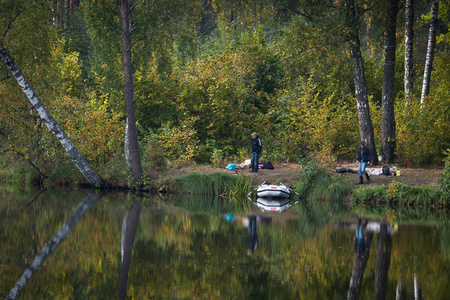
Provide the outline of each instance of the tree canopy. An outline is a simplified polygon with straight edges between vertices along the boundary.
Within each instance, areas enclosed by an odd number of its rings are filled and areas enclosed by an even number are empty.
[[[359,36],[376,151],[382,153],[382,121],[381,113],[385,38],[388,1],[355,0],[357,22],[350,28],[346,19],[346,1],[316,1],[258,0],[246,1],[212,0],[180,1],[130,1],[130,17],[133,81],[138,137],[144,168],[164,167],[167,162],[192,162],[203,163],[226,158],[239,162],[249,156],[250,133],[257,131],[263,142],[263,159],[284,162],[294,162],[307,153],[313,153],[324,161],[349,160],[354,158],[360,138],[349,35]],[[111,0],[52,1],[2,0],[0,4],[0,46],[8,50],[44,104],[89,162],[107,179],[123,171],[123,144],[126,116],[123,70],[121,15],[119,2]],[[429,22],[431,17],[431,1],[414,1],[413,90],[406,100],[404,91],[405,3],[400,1],[397,17],[395,62],[392,86],[396,127],[396,158],[398,162],[408,164],[440,163],[444,156],[443,151],[450,147],[449,44],[450,5],[441,1],[436,26],[436,45],[429,93],[426,102],[420,106],[421,85],[425,65]],[[1,65],[0,73],[0,154],[10,163],[26,164],[25,160],[14,160],[18,152],[35,164],[45,174],[68,160],[55,139],[43,129],[38,117],[29,105],[6,67]]]

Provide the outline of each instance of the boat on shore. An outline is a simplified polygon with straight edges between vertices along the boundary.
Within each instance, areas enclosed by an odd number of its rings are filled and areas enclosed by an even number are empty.
[[[262,184],[258,186],[256,190],[258,197],[263,198],[288,198],[290,197],[291,189],[285,185],[283,184],[275,185],[262,183]]]

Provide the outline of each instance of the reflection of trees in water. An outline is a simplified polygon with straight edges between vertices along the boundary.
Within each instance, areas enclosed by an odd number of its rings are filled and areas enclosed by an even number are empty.
[[[388,224],[384,221],[380,226],[377,249],[376,258],[375,284],[374,295],[374,299],[386,299],[386,290],[388,279],[388,275],[390,264],[392,244],[392,240],[391,236],[388,232]],[[355,254],[351,279],[350,277],[350,282],[347,295],[347,299],[359,299],[359,296],[363,280],[365,268],[366,268],[369,258],[369,252],[373,236],[373,232],[364,233],[366,240],[365,244],[366,248],[365,253],[361,254],[357,251],[356,251],[359,227],[361,220],[359,220],[356,230],[357,237],[355,240]]]
[[[126,290],[129,270],[130,268],[133,245],[134,241],[141,208],[140,204],[136,201],[124,218],[122,230],[121,245],[122,263],[120,275],[119,279],[118,292],[118,299],[126,299]]]
[[[380,228],[380,232],[378,238],[377,252],[376,265],[375,288],[375,299],[386,299],[386,290],[388,278],[388,274],[390,265],[391,254],[392,244],[392,240],[391,236],[388,232],[388,224],[385,222],[383,222]]]
[[[52,238],[52,239],[45,244],[36,256],[32,264],[28,267],[12,289],[7,299],[15,299],[31,278],[34,273],[53,252],[72,230],[83,216],[89,209],[94,204],[100,199],[102,193],[98,192],[91,192],[73,211],[68,219],[61,228]]]
[[[300,213],[296,219],[281,220],[278,216],[269,226],[258,225],[258,249],[251,258],[246,255],[248,231],[236,218],[234,223],[226,222],[224,216],[200,215],[189,214],[173,208],[167,209],[163,202],[158,207],[142,208],[140,215],[127,281],[128,290],[127,297],[139,299],[152,292],[155,298],[212,298],[216,295],[224,298],[232,292],[237,297],[252,298],[248,295],[262,295],[267,298],[290,298],[321,299],[346,298],[354,258],[352,232],[335,227],[329,220],[335,216],[324,207],[322,215],[318,213]],[[34,275],[33,279],[21,293],[26,297],[40,295],[44,298],[50,290],[68,297],[67,291],[81,283],[78,292],[81,297],[101,298],[107,294],[109,299],[116,297],[121,265],[118,240],[125,210],[124,203],[130,203],[114,196],[111,201],[102,201],[102,205],[94,205],[72,232],[74,237],[59,245],[58,253],[64,250],[65,256],[55,255]],[[438,292],[449,278],[445,266],[446,258],[439,255],[440,239],[444,230],[425,227],[416,234],[417,226],[403,226],[403,234],[394,236],[390,271],[400,275],[408,300],[413,296],[413,274],[418,274],[417,287],[423,289],[423,295],[430,299],[442,299],[442,295],[430,289],[430,281]],[[38,219],[37,225],[50,223],[56,213],[53,208],[64,203],[63,211],[67,211],[67,202],[59,200],[45,204],[45,212],[51,217]],[[360,294],[373,294],[375,277],[365,278]],[[371,258],[366,268],[375,271],[375,252],[378,248],[372,248]],[[389,281],[388,298],[394,294],[397,276]],[[56,224],[63,224],[62,214],[59,210]],[[50,235],[59,230],[46,228]],[[63,274],[68,277],[63,283],[60,279]],[[437,256],[427,254],[437,250]],[[300,203],[293,207],[291,213],[296,210]],[[69,206],[74,207],[78,201],[72,202]],[[416,268],[403,268],[415,264]],[[33,215],[31,209],[26,216]],[[19,226],[27,225],[24,220]],[[413,246],[410,237],[414,237]],[[43,204],[40,197],[38,204]],[[15,273],[17,278],[22,274]]]

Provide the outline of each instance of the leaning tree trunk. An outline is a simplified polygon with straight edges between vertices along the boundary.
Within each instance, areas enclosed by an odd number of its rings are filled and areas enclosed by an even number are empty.
[[[126,147],[125,151],[127,162],[131,162],[131,168],[135,179],[140,179],[142,172],[141,162],[137,137],[136,119],[134,103],[133,79],[132,72],[131,45],[131,36],[129,22],[129,4],[128,0],[121,0],[122,27],[123,49],[124,76],[125,82],[125,89],[127,113],[127,121],[125,141],[126,141],[125,146]]]
[[[424,105],[426,98],[429,94],[430,87],[432,66],[433,62],[435,49],[436,45],[436,30],[438,13],[439,5],[439,0],[434,0],[432,3],[432,7],[431,18],[429,26],[429,31],[427,51],[423,81],[421,97],[421,104]]]
[[[414,0],[406,0],[406,11],[405,34],[405,59],[404,66],[405,70],[404,79],[404,89],[406,100],[406,106],[408,106],[413,92],[413,56],[414,34]]]
[[[4,48],[0,48],[0,55],[5,64],[13,74],[22,90],[25,94],[31,103],[33,108],[37,111],[40,117],[50,131],[53,133],[69,155],[72,160],[82,173],[89,181],[91,184],[96,185],[102,184],[102,180],[99,175],[95,172],[79,152],[75,146],[52,116],[47,111],[37,96],[12,58]]]
[[[347,0],[345,3],[347,14],[347,25],[350,33],[349,40],[351,57],[353,61],[353,78],[355,86],[355,93],[359,119],[360,139],[364,141],[371,152],[372,156],[371,164],[378,165],[378,157],[375,145],[373,125],[371,119],[370,110],[367,91],[367,87],[364,70],[363,59],[361,54],[359,34],[358,32],[359,28],[358,24],[359,24],[356,13],[355,5],[353,0]]]
[[[398,0],[389,0],[388,7],[387,25],[385,43],[385,57],[383,78],[382,101],[382,120],[381,124],[382,144],[382,151],[384,155],[384,160],[391,165],[395,161],[396,139],[396,126],[394,110],[394,91],[395,69],[396,35],[396,27],[398,7]]]

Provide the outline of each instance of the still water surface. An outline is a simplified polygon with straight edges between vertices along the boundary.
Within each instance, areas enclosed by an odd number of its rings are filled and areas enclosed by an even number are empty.
[[[376,215],[359,212],[361,219],[362,239],[357,243],[357,214],[341,208],[312,208],[302,201],[282,212],[263,212],[255,205],[244,211],[229,213],[212,205],[202,213],[193,213],[185,198],[174,201],[146,198],[138,204],[133,197],[121,194],[102,195],[85,191],[75,191],[68,193],[25,191],[10,186],[0,185],[0,298],[35,299],[115,299],[123,297],[133,299],[375,299],[449,299],[449,276],[450,232],[446,217],[416,215],[415,221],[390,213],[385,221]],[[355,244],[363,248],[361,255],[355,254]]]

